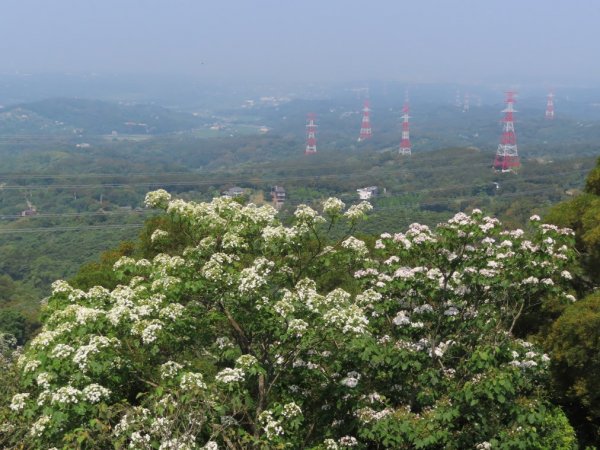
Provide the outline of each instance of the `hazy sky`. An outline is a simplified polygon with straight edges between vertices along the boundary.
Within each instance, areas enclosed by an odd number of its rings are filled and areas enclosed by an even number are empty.
[[[103,74],[169,74],[191,75],[201,79],[320,81],[379,79],[414,81],[600,84],[600,0],[295,0],[0,0],[0,73],[97,72]]]

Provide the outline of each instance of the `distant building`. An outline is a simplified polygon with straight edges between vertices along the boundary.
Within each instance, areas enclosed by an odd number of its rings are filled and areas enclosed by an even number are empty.
[[[268,127],[264,126],[260,127],[258,131],[260,132],[258,133],[264,134],[268,133],[270,129]]]
[[[22,217],[34,216],[37,215],[37,211],[35,207],[33,206],[27,209],[22,211],[21,214]]]
[[[273,205],[274,203],[275,208],[280,209],[283,205],[285,201],[286,197],[286,193],[284,188],[280,186],[273,186],[271,190],[271,194]]]
[[[241,196],[245,194],[246,190],[240,187],[235,186],[221,192],[221,195],[226,198],[233,198]]]
[[[376,186],[369,186],[371,187],[366,187],[357,189],[357,192],[359,196],[359,199],[363,200],[367,200],[372,198],[373,197],[377,196],[378,192],[378,187]]]

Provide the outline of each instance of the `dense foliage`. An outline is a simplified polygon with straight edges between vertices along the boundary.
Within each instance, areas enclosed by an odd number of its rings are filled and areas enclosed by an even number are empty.
[[[575,286],[583,300],[566,308],[561,316],[553,323],[545,342],[547,349],[552,352],[553,360],[552,369],[557,400],[568,414],[572,424],[576,427],[580,441],[585,444],[598,444],[600,440],[600,410],[598,410],[600,370],[599,350],[600,346],[600,296],[597,290],[600,283],[600,158],[595,169],[588,175],[584,192],[572,200],[556,205],[547,216],[547,220],[559,225],[572,227],[576,233],[576,248],[578,252],[578,267],[576,271]]]
[[[113,265],[121,284],[112,289],[97,286],[83,291],[59,280],[43,311],[43,328],[19,360],[18,384],[1,412],[3,445],[99,448],[117,447],[174,449],[313,448],[317,449],[370,448],[575,448],[574,433],[562,412],[547,401],[548,357],[530,343],[515,338],[511,332],[522,315],[551,299],[569,303],[575,299],[564,287],[573,256],[571,231],[532,220],[530,231],[502,231],[500,223],[476,210],[469,215],[460,213],[434,230],[413,223],[406,233],[382,234],[372,247],[353,236],[358,223],[371,207],[367,202],[348,207],[334,197],[322,203],[323,215],[303,204],[296,209],[292,226],[282,226],[271,206],[255,207],[220,198],[203,204],[172,199],[164,190],[147,194],[147,205],[163,209],[188,243],[184,251],[173,251],[172,234],[158,228],[150,238],[158,253],[150,260],[124,256]]]
[[[600,297],[600,293],[592,294],[569,307],[565,311],[552,326],[551,332],[546,340],[546,344],[552,355],[554,377],[556,385],[556,395],[568,414],[573,424],[577,429],[580,441],[596,445],[600,440]]]
[[[600,284],[600,158],[595,167],[590,173],[587,178],[583,194],[569,201],[558,204],[551,210],[547,217],[550,222],[564,226],[568,226],[576,232],[577,240],[576,244],[581,256],[581,264],[583,269],[582,278],[583,285],[582,290],[591,289],[589,287]]]

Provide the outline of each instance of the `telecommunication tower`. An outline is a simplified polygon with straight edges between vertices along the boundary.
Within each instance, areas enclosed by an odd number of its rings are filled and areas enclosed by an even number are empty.
[[[399,148],[399,155],[411,155],[411,147],[409,125],[409,105],[408,101],[406,101],[403,108],[403,115],[401,116],[403,120],[402,125],[402,139]]]
[[[463,108],[463,112],[468,112],[470,108],[470,97],[469,93],[465,93],[464,97]]]
[[[503,132],[500,143],[497,150],[493,166],[496,171],[506,172],[510,172],[521,166],[520,165],[516,140],[516,136],[514,128],[514,113],[517,111],[514,109],[515,93],[509,90],[506,94],[506,107],[503,111],[505,114],[503,121]]]
[[[366,98],[364,102],[363,112],[360,132],[359,136],[358,141],[359,142],[366,140],[372,137],[372,131],[370,119],[370,111],[371,111],[368,98]]]
[[[305,154],[314,154],[317,152],[316,143],[316,132],[317,126],[315,122],[316,117],[316,113],[308,113],[307,116],[307,123],[306,127],[307,131]]]
[[[555,116],[554,109],[554,94],[551,90],[547,96],[547,104],[545,114],[545,118],[549,120],[555,119],[554,118],[554,114]]]
[[[462,103],[460,93],[460,92],[457,88],[456,93],[455,101],[455,105],[457,108],[461,108],[462,107]]]

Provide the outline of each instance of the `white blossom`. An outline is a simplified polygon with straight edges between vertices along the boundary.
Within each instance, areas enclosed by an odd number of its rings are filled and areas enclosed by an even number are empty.
[[[171,199],[171,195],[163,189],[160,189],[155,191],[149,192],[146,194],[144,204],[145,202],[146,207],[151,208],[165,208]]]
[[[163,327],[161,321],[154,321],[144,328],[142,332],[142,340],[144,344],[149,344],[153,342],[157,339],[159,333]]]
[[[110,394],[110,390],[98,384],[90,384],[84,388],[82,392],[84,397],[88,402],[92,403],[96,403],[103,399],[108,398]]]
[[[356,438],[352,436],[345,436],[341,438],[340,438],[338,442],[343,447],[354,447],[358,446],[358,442]]]
[[[156,243],[154,242],[159,242],[164,240],[169,236],[169,232],[160,229],[156,229],[152,234],[150,238],[151,242]]]
[[[323,205],[323,210],[326,214],[333,215],[339,214],[345,207],[344,202],[337,198],[331,197],[326,200]]]
[[[30,430],[30,434],[34,437],[38,437],[42,435],[45,430],[47,426],[51,421],[51,416],[47,415],[43,415],[39,417],[39,418],[32,426]]]
[[[282,412],[282,416],[289,419],[289,418],[293,418],[302,415],[302,410],[296,403],[292,402],[284,405],[283,408]]]
[[[367,212],[373,209],[372,205],[365,201],[358,204],[350,206],[346,212],[344,213],[344,217],[351,221],[355,221],[364,217]]]
[[[567,280],[571,280],[572,278],[572,276],[570,272],[566,270],[565,270],[561,272],[561,276]]]
[[[30,394],[28,393],[18,393],[20,394],[15,394],[12,398],[11,404],[10,405],[10,409],[17,412],[22,410],[23,409],[24,409],[26,403],[26,399],[29,398]]]
[[[301,319],[292,319],[289,323],[288,328],[289,332],[293,334],[297,337],[301,337],[308,328],[308,323]]]
[[[237,366],[243,369],[248,369],[258,364],[258,360],[253,355],[247,354],[243,354],[245,355],[242,355],[236,359],[236,366]]]
[[[167,379],[174,378],[177,374],[183,367],[182,365],[176,362],[172,361],[168,361],[160,366],[160,373],[162,379]]]
[[[217,373],[216,378],[215,376],[216,381],[226,384],[241,382],[245,379],[243,370],[239,368],[226,368]]]
[[[51,404],[67,404],[78,403],[82,393],[80,390],[69,385],[60,388],[52,394],[51,399]]]
[[[344,240],[341,244],[342,247],[353,251],[361,255],[367,255],[368,251],[367,247],[364,241],[358,239],[352,236],[351,236]]]
[[[259,416],[259,420],[266,435],[268,439],[283,435],[284,431],[280,421],[274,419],[272,411],[267,410],[262,412]]]
[[[202,374],[198,373],[189,372],[183,374],[180,385],[182,389],[186,390],[193,389],[206,389],[207,387],[203,379]]]

